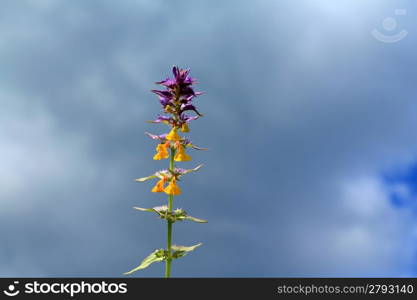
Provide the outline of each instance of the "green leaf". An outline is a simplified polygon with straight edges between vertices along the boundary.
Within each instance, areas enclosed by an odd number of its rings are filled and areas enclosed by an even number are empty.
[[[135,179],[135,181],[140,182],[142,182],[158,177],[155,175],[156,174],[145,177]]]
[[[183,175],[193,172],[197,171],[203,167],[203,164],[201,164],[196,167],[192,169],[189,169],[187,170],[183,173],[181,174]]]
[[[161,206],[157,206],[152,208],[155,212],[159,213],[168,211],[168,207],[167,205],[163,205]]]
[[[135,268],[128,272],[124,273],[124,275],[129,275],[139,270],[146,268],[151,264],[155,262],[159,262],[164,260],[166,259],[164,250],[162,249],[157,249],[144,259],[139,266]]]
[[[198,243],[198,244],[191,246],[172,245],[172,250],[177,251],[183,251],[188,252],[192,251],[198,247],[202,245],[202,243]]]
[[[196,218],[191,216],[187,216],[186,215],[185,220],[188,220],[199,223],[206,223],[209,221],[202,219]]]
[[[190,143],[185,146],[190,147],[196,150],[210,150],[207,148],[199,147],[194,145],[191,143]]]
[[[186,255],[187,253],[192,251],[198,247],[202,245],[202,243],[198,243],[198,244],[191,246],[186,246],[172,245],[172,250],[174,250],[172,256],[174,259],[182,257]]]
[[[199,223],[207,223],[207,221],[202,219],[196,218],[188,215],[187,212],[181,209],[178,209],[174,210],[174,217],[175,221],[178,220],[180,221],[187,220],[193,221]]]
[[[162,218],[166,218],[166,214],[168,209],[169,208],[165,205],[162,206],[158,206],[153,208],[149,208],[133,207],[134,209],[142,211],[150,212],[154,212]]]
[[[132,207],[137,210],[151,212],[155,212],[155,210],[151,208],[146,208],[136,207]]]
[[[168,210],[168,207],[165,205],[161,205],[163,206],[152,207],[154,208],[149,208],[133,207],[133,208],[137,210],[143,211],[154,212],[158,214],[161,214],[159,213],[164,212]]]

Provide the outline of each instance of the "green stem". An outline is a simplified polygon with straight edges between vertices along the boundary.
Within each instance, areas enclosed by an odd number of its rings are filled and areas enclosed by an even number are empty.
[[[172,255],[171,251],[172,241],[172,221],[168,219],[167,222],[167,245],[168,257],[166,261],[165,277],[168,278],[170,277],[171,269],[171,263],[172,259],[171,255]],[[169,169],[171,173],[172,174],[174,170],[174,162],[175,150],[171,148],[171,154],[170,158]],[[172,214],[173,208],[173,195],[169,195],[168,202],[168,212]]]

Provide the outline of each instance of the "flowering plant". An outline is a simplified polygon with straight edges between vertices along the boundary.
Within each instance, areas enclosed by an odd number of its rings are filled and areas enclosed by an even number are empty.
[[[177,183],[186,174],[199,170],[203,165],[188,170],[176,167],[175,162],[191,161],[191,157],[186,152],[186,148],[192,148],[198,150],[205,150],[207,149],[195,146],[190,140],[180,136],[177,131],[184,133],[189,132],[189,124],[195,120],[202,116],[193,103],[193,99],[202,93],[193,91],[192,85],[196,83],[195,79],[189,76],[190,69],[185,70],[174,66],[172,70],[174,77],[163,80],[155,83],[161,85],[166,89],[162,90],[152,90],[158,97],[163,110],[166,115],[159,115],[152,123],[162,123],[168,125],[170,129],[169,133],[157,135],[146,133],[150,138],[158,142],[156,149],[156,153],[153,158],[155,160],[169,159],[169,168],[164,170],[160,170],[149,176],[136,179],[136,181],[141,182],[153,179],[159,179],[151,191],[155,193],[164,193],[168,195],[168,201],[167,205],[150,208],[133,207],[138,210],[156,213],[159,218],[166,220],[167,224],[167,249],[157,249],[144,259],[139,266],[124,274],[128,275],[147,267],[151,264],[155,262],[165,261],[166,265],[165,272],[165,277],[170,277],[172,260],[180,258],[201,245],[201,243],[191,246],[180,246],[172,244],[172,225],[178,221],[188,220],[200,223],[205,223],[208,221],[197,218],[188,215],[186,211],[182,209],[173,209],[173,199],[182,193],[180,188]],[[185,113],[190,111],[195,113],[191,116]]]

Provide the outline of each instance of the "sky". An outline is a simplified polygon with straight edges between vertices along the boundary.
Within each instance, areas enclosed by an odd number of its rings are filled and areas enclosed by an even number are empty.
[[[166,203],[165,197],[150,192],[154,182],[138,183],[133,180],[167,167],[165,161],[153,161],[155,143],[144,135],[144,131],[161,134],[168,129],[162,125],[145,123],[161,112],[157,98],[149,91],[157,86],[153,82],[166,78],[173,65],[191,69],[191,75],[199,80],[197,89],[205,93],[195,100],[204,117],[193,123],[189,135],[195,144],[211,150],[190,152],[193,161],[181,164],[188,169],[202,163],[205,167],[181,180],[182,196],[176,197],[174,206],[185,209],[191,215],[209,220],[208,224],[174,223],[173,239],[175,244],[192,245],[202,241],[203,245],[182,259],[173,262],[172,275],[176,277],[386,277],[417,276],[417,104],[416,89],[417,1],[299,0],[222,1],[104,0],[73,1],[49,0],[3,0],[0,6],[0,277],[117,277],[136,266],[152,251],[165,246],[166,224],[151,214],[135,211],[132,206],[151,207]],[[164,271],[163,263],[157,263],[133,275],[139,277],[161,277]]]

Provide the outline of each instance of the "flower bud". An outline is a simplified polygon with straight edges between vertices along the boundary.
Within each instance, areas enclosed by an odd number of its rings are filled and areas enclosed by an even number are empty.
[[[177,141],[181,140],[181,138],[177,133],[177,127],[173,127],[169,133],[166,137],[167,140],[172,141]]]
[[[189,132],[190,131],[187,123],[183,123],[181,127],[181,131],[185,133],[185,132]]]

